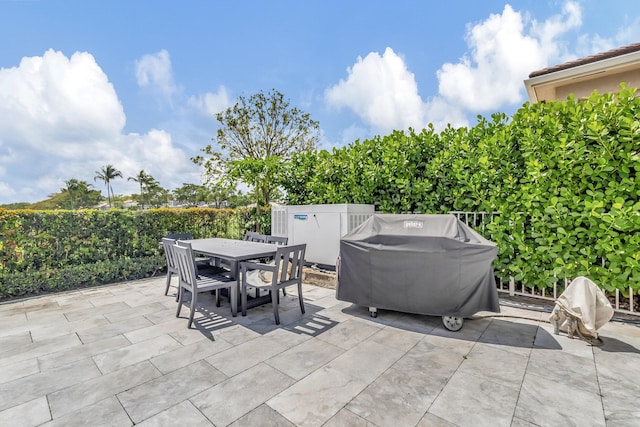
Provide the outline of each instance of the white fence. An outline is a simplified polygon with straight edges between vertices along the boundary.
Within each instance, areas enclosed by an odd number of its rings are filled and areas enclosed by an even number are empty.
[[[552,289],[546,288],[539,288],[534,284],[516,283],[512,276],[506,284],[503,280],[497,278],[498,292],[508,293],[511,296],[523,296],[553,301],[560,295],[570,282],[571,278],[561,278],[554,284]],[[491,221],[493,217],[499,215],[499,213],[485,212],[468,212],[454,211],[449,213],[456,215],[459,219],[475,229],[487,238],[491,237],[485,233],[487,223]],[[614,300],[612,304],[616,312],[639,316],[640,314],[634,310],[633,302],[634,298],[634,290],[629,286],[629,298],[625,297],[617,288],[613,294],[606,291],[604,291],[610,300]],[[602,267],[606,266],[604,259],[602,259]],[[620,308],[627,305],[630,309]]]

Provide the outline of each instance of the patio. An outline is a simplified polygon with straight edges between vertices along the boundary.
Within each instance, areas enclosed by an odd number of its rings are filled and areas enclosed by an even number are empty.
[[[281,326],[275,326],[270,305],[250,310],[247,317],[231,317],[228,302],[216,309],[212,295],[202,295],[202,303],[208,304],[204,315],[197,313],[194,329],[186,329],[188,310],[183,310],[182,318],[175,318],[175,296],[164,296],[164,277],[160,277],[0,304],[0,425],[121,426],[133,425],[244,426],[525,426],[542,425],[613,426],[636,425],[640,416],[637,399],[640,393],[640,328],[637,322],[610,322],[600,331],[605,345],[593,348],[584,342],[554,335],[546,312],[501,300],[503,314],[525,317],[485,317],[467,321],[459,333],[445,330],[439,318],[379,310],[378,318],[369,318],[368,309],[335,300],[335,290],[304,284],[306,314],[302,317],[293,288],[281,301]]]

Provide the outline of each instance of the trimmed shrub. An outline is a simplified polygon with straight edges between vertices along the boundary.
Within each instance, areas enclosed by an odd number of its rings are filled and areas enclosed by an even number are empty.
[[[221,209],[196,208],[192,209],[155,209],[143,211],[110,210],[50,211],[12,210],[0,209],[0,299],[71,289],[151,276],[165,268],[165,258],[158,241],[166,234],[179,232],[191,232],[195,238],[210,237],[241,238],[246,230],[254,230],[259,225],[264,232],[270,229],[270,211],[257,218],[254,210],[248,209],[227,210]]]
[[[510,120],[503,114],[493,114],[490,119],[479,117],[477,125],[470,129],[449,127],[438,134],[430,127],[419,132],[394,132],[390,135],[354,143],[343,148],[294,156],[285,171],[283,184],[290,204],[341,203],[375,203],[381,212],[445,213],[453,211],[498,212],[492,222],[485,225],[487,236],[498,244],[499,254],[495,265],[497,274],[505,279],[511,276],[524,283],[542,288],[551,286],[559,278],[586,275],[608,291],[619,289],[627,296],[629,287],[640,291],[640,191],[640,99],[635,91],[622,85],[618,94],[594,94],[587,99],[523,105]]]

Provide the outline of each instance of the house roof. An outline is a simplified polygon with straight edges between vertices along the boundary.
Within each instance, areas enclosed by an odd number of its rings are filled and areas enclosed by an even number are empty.
[[[530,101],[534,103],[565,98],[571,94],[580,99],[588,96],[595,90],[601,93],[618,91],[621,83],[625,83],[630,87],[640,88],[640,43],[632,44],[532,72],[524,82]]]
[[[560,71],[565,70],[592,63],[640,51],[640,43],[635,43],[630,45],[621,47],[568,62],[539,70],[530,73],[529,78],[536,77]]]

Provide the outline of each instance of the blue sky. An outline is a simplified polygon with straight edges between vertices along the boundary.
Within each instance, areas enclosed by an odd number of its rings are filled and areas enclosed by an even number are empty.
[[[635,0],[535,0],[510,2],[465,0],[442,2],[420,0],[314,1],[126,1],[0,0],[0,164],[0,203],[41,200],[60,189],[70,177],[89,181],[106,194],[103,184],[94,181],[95,171],[110,163],[123,172],[125,179],[112,182],[115,194],[137,193],[136,183],[125,180],[143,169],[155,177],[164,188],[173,189],[184,183],[201,183],[201,170],[189,160],[214,137],[218,125],[213,114],[232,105],[237,97],[275,89],[321,124],[322,138],[319,148],[329,148],[411,127],[419,130],[432,122],[438,130],[447,125],[474,126],[477,116],[500,112],[511,114],[527,100],[523,82],[531,71],[640,41],[640,13]]]

